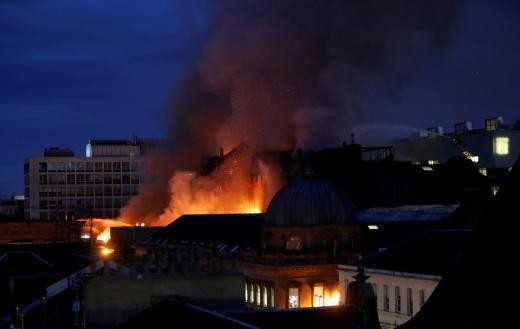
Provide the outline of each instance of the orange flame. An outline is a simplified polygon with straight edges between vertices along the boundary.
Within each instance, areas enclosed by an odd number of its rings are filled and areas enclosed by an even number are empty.
[[[91,235],[96,236],[96,240],[102,242],[106,244],[111,238],[110,229],[112,227],[130,226],[129,224],[117,220],[94,218],[86,222],[86,226],[90,221],[91,228],[84,227],[84,230],[91,229],[93,234]]]
[[[97,240],[102,242],[106,244],[110,239],[111,238],[110,231],[110,227],[106,227],[96,238]]]
[[[132,224],[144,222],[148,225],[167,225],[184,214],[227,214],[250,213],[260,213],[264,210],[265,198],[263,177],[256,173],[258,168],[254,169],[254,162],[251,149],[238,147],[236,153],[227,156],[224,162],[220,165],[208,176],[198,176],[195,172],[177,171],[169,181],[171,197],[169,205],[158,215],[151,215],[146,218],[131,218],[131,216],[125,216],[126,212],[123,208],[121,220]]]

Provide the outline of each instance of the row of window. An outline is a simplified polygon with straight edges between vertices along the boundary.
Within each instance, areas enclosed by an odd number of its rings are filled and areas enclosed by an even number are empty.
[[[39,174],[39,185],[62,185],[66,184],[70,185],[93,184],[138,184],[142,181],[142,177],[138,174],[125,175],[125,174],[77,174]]]
[[[266,307],[271,307],[271,308],[275,307],[275,297],[274,288],[272,284],[264,283],[255,283],[247,282],[245,285],[245,299],[246,303],[248,303],[259,306]]]
[[[139,185],[110,185],[100,186],[95,186],[40,186],[38,193],[39,197],[41,198],[72,197],[95,197],[130,196],[138,194],[139,190]]]
[[[75,213],[64,211],[40,211],[38,220],[72,220],[76,219],[92,217],[97,218],[117,218],[119,215],[119,209],[111,209],[97,210],[93,209],[88,212],[79,213]],[[29,216],[29,214],[26,215]]]
[[[394,309],[393,309],[395,313],[403,313],[402,306],[402,294],[404,293],[399,286],[395,286],[394,289]],[[414,315],[414,303],[413,288],[406,288],[405,295],[406,293],[406,315]],[[389,285],[383,285],[383,289],[382,308],[385,311],[390,311],[390,304]],[[425,291],[421,289],[419,292],[419,309],[423,306],[425,302]],[[374,290],[377,297],[377,285],[373,283]]]
[[[144,167],[144,163],[135,161],[127,162],[129,161],[113,161],[109,162],[38,162],[38,170],[41,172],[48,172],[46,171],[57,172],[83,171],[90,172],[111,172],[130,171],[135,172],[139,171],[139,169]]]
[[[62,209],[89,210],[95,208],[101,209],[104,208],[111,209],[113,208],[118,209],[125,205],[129,198],[87,198],[85,199],[56,199],[40,200],[39,205],[39,209],[55,209],[57,210]]]

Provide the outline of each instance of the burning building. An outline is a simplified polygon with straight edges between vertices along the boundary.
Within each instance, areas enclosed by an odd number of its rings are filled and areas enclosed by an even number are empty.
[[[258,178],[258,171],[250,168],[258,165],[264,186],[263,204],[254,201],[253,210],[264,210],[270,199],[284,184],[279,162],[254,161],[257,155],[269,150],[316,149],[346,141],[354,126],[363,120],[365,88],[383,82],[393,93],[413,77],[416,58],[431,56],[450,46],[457,24],[459,5],[451,2],[425,1],[419,5],[413,1],[401,1],[397,3],[334,1],[321,4],[306,1],[249,1],[237,2],[220,1],[213,9],[212,28],[196,62],[177,83],[168,111],[164,145],[152,160],[155,183],[142,189],[121,212],[121,219],[130,223],[142,222],[166,225],[183,214],[196,213],[243,212],[251,210],[250,192],[251,174]],[[247,145],[248,151],[240,151],[241,155],[225,157],[223,163],[217,158],[218,170],[201,174],[197,172],[201,159],[222,147],[222,155],[231,154],[242,145]]]

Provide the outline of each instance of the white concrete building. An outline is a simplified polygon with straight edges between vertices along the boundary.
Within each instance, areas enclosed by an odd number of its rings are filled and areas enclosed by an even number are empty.
[[[377,297],[378,316],[383,329],[390,328],[394,328],[404,323],[419,311],[434,290],[441,278],[441,276],[402,272],[397,272],[366,268],[365,272],[370,278],[366,281],[372,284]],[[358,273],[357,266],[347,265],[338,265],[340,292],[340,304],[345,304],[346,290],[349,283],[356,280],[352,277]]]
[[[363,259],[355,265],[338,265],[340,292],[340,304],[345,304],[347,287],[350,282],[355,281],[354,277],[358,272],[358,266],[365,266],[365,272],[369,277],[367,282],[372,284],[376,295],[379,320],[383,329],[395,328],[408,320],[420,310],[432,293],[455,257],[467,240],[472,231],[469,230],[444,230],[428,232]]]
[[[24,217],[29,220],[60,220],[91,217],[102,218],[114,218],[118,216],[120,208],[125,205],[130,198],[138,193],[140,185],[144,183],[144,158],[141,151],[139,138],[132,141],[120,140],[91,140],[87,146],[86,156],[82,157],[75,156],[71,150],[67,149],[52,148],[46,149],[43,157],[33,157],[26,159],[24,166],[25,204]]]

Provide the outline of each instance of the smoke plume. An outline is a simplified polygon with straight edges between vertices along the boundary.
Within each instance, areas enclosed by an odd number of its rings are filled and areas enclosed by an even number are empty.
[[[161,219],[160,223],[166,223],[185,212],[228,211],[238,194],[236,186],[246,185],[251,170],[261,170],[264,176],[271,176],[267,164],[253,164],[256,151],[319,147],[338,144],[347,139],[353,126],[363,121],[363,106],[362,91],[370,80],[384,81],[388,88],[396,91],[412,80],[417,60],[440,53],[452,43],[460,9],[457,1],[427,0],[366,1],[265,0],[247,1],[216,1],[210,9],[215,14],[208,37],[197,61],[177,84],[169,109],[165,146],[150,158],[152,182],[122,210],[122,218],[128,221]],[[205,156],[215,154],[220,146],[227,152],[239,145],[248,145],[248,150],[232,160],[241,163],[242,168],[231,176],[221,169],[207,177],[198,177],[195,172]],[[281,183],[279,178],[269,177],[267,194],[272,195],[277,189],[273,182]],[[240,183],[229,183],[230,177]]]

